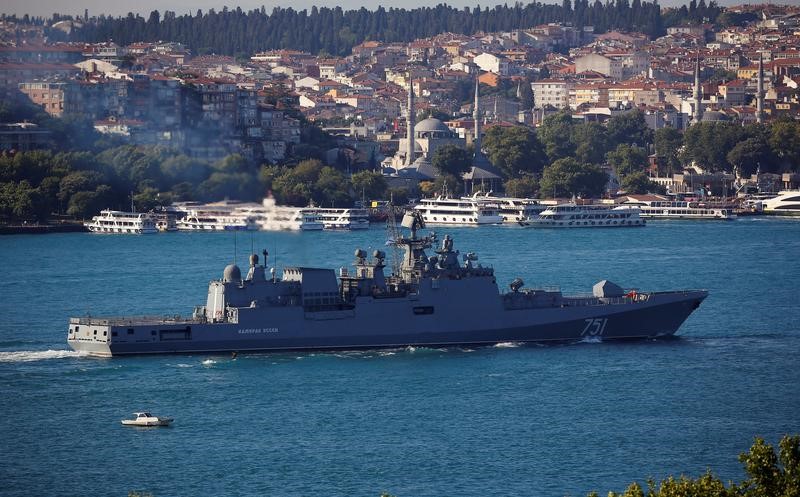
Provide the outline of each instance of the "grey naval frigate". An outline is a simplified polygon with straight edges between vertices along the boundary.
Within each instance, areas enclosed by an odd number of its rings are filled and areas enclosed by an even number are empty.
[[[416,236],[424,224],[419,214],[406,213],[401,225],[411,231],[408,237],[396,236],[394,243],[405,251],[393,274],[385,276],[386,254],[377,250],[369,257],[364,250],[355,250],[354,272],[341,267],[338,282],[334,269],[286,266],[280,278],[253,254],[245,278],[235,263],[225,267],[222,279],[209,283],[206,305],[196,307],[191,318],[112,317],[70,317],[67,343],[75,350],[97,356],[138,354],[382,348],[412,346],[469,346],[513,342],[565,342],[589,339],[629,339],[671,336],[708,295],[703,289],[654,292],[627,291],[606,279],[594,285],[592,295],[569,296],[556,289],[528,289],[519,278],[512,280],[509,291],[500,292],[493,268],[480,265],[474,253],[460,255],[447,235],[439,243],[435,234]],[[426,256],[426,249],[436,246],[435,255]]]

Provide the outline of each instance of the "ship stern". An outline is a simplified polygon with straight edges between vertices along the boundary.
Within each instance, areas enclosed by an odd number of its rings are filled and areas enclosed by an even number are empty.
[[[99,357],[111,357],[111,327],[109,324],[87,318],[70,318],[68,331],[67,342],[70,348],[78,352],[92,356]]]

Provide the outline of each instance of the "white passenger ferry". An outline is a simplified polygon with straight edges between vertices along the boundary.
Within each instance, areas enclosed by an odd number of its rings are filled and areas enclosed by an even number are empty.
[[[548,207],[537,216],[521,222],[520,225],[537,228],[577,228],[600,227],[628,227],[645,226],[645,220],[640,217],[638,208],[630,206],[611,206],[594,204],[588,205],[578,205],[574,203],[567,203]]]
[[[473,200],[490,203],[497,207],[503,223],[511,223],[516,224],[530,218],[538,216],[547,206],[541,203],[538,199],[510,197],[503,197],[493,196],[491,192],[485,194],[478,192],[469,197],[462,197],[463,200]]]
[[[288,230],[297,231],[322,230],[324,226],[316,208],[303,208],[277,205],[274,198],[268,197],[263,199],[262,204],[246,204],[237,208],[234,212],[253,218],[259,229],[265,231]]]
[[[178,219],[176,223],[179,231],[249,231],[258,230],[258,226],[251,217],[240,215],[210,212],[196,211],[190,211],[185,217]]]
[[[92,232],[99,233],[138,234],[149,234],[158,232],[155,220],[150,214],[144,213],[129,212],[110,210],[102,210],[99,216],[94,216],[90,222],[85,222],[84,226]]]
[[[800,216],[800,190],[782,190],[777,196],[762,201],[763,208],[763,212],[767,214],[787,215]]]
[[[624,206],[631,206],[639,208],[641,218],[666,219],[695,219],[728,220],[736,218],[736,214],[731,208],[715,206],[700,202],[690,201],[646,200],[629,200],[622,204]]]
[[[322,223],[325,230],[352,230],[365,229],[369,228],[369,215],[367,209],[349,208],[314,208],[318,218]]]
[[[439,196],[438,198],[422,199],[414,206],[414,210],[420,212],[426,224],[435,225],[472,225],[499,224],[503,222],[503,218],[500,213],[500,209],[497,203],[484,200],[478,200],[472,197],[456,199]]]

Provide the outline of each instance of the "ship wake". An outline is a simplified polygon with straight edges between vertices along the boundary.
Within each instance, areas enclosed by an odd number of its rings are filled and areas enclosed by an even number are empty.
[[[87,354],[70,350],[41,350],[39,351],[8,351],[0,352],[0,363],[31,362],[54,359],[75,358],[83,357]]]

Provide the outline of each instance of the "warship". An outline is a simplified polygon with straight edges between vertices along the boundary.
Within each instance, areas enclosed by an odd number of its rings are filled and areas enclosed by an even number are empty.
[[[336,270],[307,267],[285,267],[280,278],[273,267],[269,272],[256,254],[251,254],[249,271],[244,278],[235,263],[225,267],[221,280],[210,281],[206,304],[195,308],[191,317],[70,317],[67,341],[72,350],[103,357],[136,354],[202,353],[260,351],[393,348],[412,346],[436,347],[489,345],[507,342],[569,342],[573,341],[654,338],[672,335],[709,294],[704,289],[653,292],[627,291],[606,279],[594,285],[592,294],[569,296],[554,288],[539,289],[527,288],[519,277],[510,282],[509,291],[500,292],[493,269],[479,264],[476,254],[455,251],[452,237],[444,236],[439,245],[436,234],[416,235],[425,224],[419,213],[406,213],[401,223],[411,233],[408,237],[397,235],[392,242],[404,252],[391,274],[385,274],[386,254],[378,249],[370,256],[363,250],[355,250],[354,272],[341,267],[337,281]],[[438,247],[430,257],[425,252],[432,247]]]

